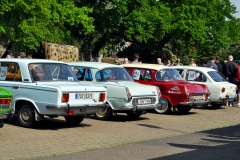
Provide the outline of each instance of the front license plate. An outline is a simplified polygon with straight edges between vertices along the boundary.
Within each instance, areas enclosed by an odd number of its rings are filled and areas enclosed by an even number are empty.
[[[75,94],[75,99],[92,99],[93,98],[93,94],[85,93],[81,94]]]
[[[138,99],[138,104],[142,105],[145,104],[151,104],[151,99]]]

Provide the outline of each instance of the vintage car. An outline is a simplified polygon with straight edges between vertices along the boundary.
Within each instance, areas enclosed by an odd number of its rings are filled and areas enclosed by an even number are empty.
[[[47,116],[51,118],[60,116],[64,116],[67,122],[72,125],[76,125],[82,122],[82,121],[86,115],[92,114],[102,109],[105,105],[107,93],[106,88],[98,86],[83,85],[79,83],[69,66],[63,62],[39,59],[0,59],[0,87],[7,89],[13,94],[11,115],[16,115],[21,126],[26,127],[31,127],[35,125],[37,121],[41,120]]]
[[[209,89],[204,85],[199,85],[193,84],[184,80],[176,69],[167,66],[152,64],[123,64],[122,66],[126,68],[136,83],[137,82],[143,84],[148,84],[156,86],[160,88],[162,96],[160,100],[166,104],[159,108],[155,108],[156,112],[161,113],[169,113],[176,110],[176,109],[183,114],[189,112],[193,107],[197,107],[202,106],[208,103]]]
[[[235,97],[236,99],[236,94],[237,86],[234,84],[230,83],[223,78],[217,71],[211,68],[203,67],[180,66],[179,66],[172,66],[176,69],[177,69],[184,79],[192,83],[197,84],[205,84],[208,88],[210,90],[211,94],[209,97],[211,104],[212,108],[220,108],[221,106],[226,104],[226,102],[233,101]]]
[[[9,118],[11,112],[11,108],[12,94],[10,91],[3,88],[0,88],[0,128],[4,127],[3,126],[3,121],[1,120]]]
[[[159,98],[161,95],[159,88],[147,85],[142,85],[135,82],[133,80],[126,70],[122,66],[105,63],[97,62],[68,62],[71,68],[82,85],[83,84],[93,84],[106,87],[107,89],[107,105],[105,110],[97,112],[95,115],[96,119],[105,120],[110,119],[114,114],[121,113],[126,113],[129,117],[133,118],[137,118],[147,111],[146,110],[162,106],[159,103]]]

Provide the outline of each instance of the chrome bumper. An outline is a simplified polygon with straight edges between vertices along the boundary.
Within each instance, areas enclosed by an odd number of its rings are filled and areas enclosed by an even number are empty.
[[[3,113],[5,114],[0,114],[0,119],[7,119],[9,115],[9,113]]]
[[[238,96],[234,95],[236,96],[231,96],[227,95],[224,97],[220,97],[221,100],[227,100],[234,99]]]
[[[178,103],[181,105],[193,106],[204,105],[211,103],[210,102],[209,98],[207,101],[195,101],[183,102]]]
[[[90,109],[97,108],[105,107],[105,103],[101,103],[103,104],[92,105],[88,105],[88,104],[80,106],[70,106],[69,104],[56,106],[46,106],[47,109],[52,110],[62,110],[77,109],[87,109],[92,108]]]
[[[140,110],[147,110],[154,109],[158,107],[161,107],[163,105],[161,103],[157,103],[157,104],[141,105],[137,105],[127,106],[121,106],[120,109],[117,110],[131,110],[135,111]],[[108,104],[107,107],[109,106]]]

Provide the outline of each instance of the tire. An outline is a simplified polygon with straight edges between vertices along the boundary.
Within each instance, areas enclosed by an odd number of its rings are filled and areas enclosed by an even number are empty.
[[[183,114],[185,114],[189,112],[192,108],[191,106],[180,106],[176,108],[179,110],[178,111]]]
[[[142,115],[142,111],[134,111],[136,112],[132,111],[130,111],[126,113],[129,117],[133,119],[137,119]]]
[[[163,104],[161,107],[155,108],[155,111],[158,113],[162,114],[166,114],[171,113],[171,107],[172,107],[168,100],[165,98],[161,98],[160,100]]]
[[[17,116],[19,124],[23,127],[29,128],[34,126],[36,124],[35,115],[34,108],[32,104],[28,103],[22,103],[19,109],[18,108]]]
[[[65,119],[68,124],[72,126],[78,125],[83,121],[84,117],[79,115],[77,116],[64,116]]]
[[[0,127],[1,129],[4,125],[4,124],[1,118],[0,121]]]
[[[211,106],[212,104],[212,108],[217,109],[221,108],[222,104],[212,103]]]
[[[104,110],[100,109],[99,111],[94,114],[94,117],[99,120],[108,120],[112,118],[113,116],[113,112],[111,108],[112,107],[106,107]]]

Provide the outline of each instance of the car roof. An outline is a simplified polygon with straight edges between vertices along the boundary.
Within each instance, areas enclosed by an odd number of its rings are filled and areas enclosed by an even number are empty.
[[[90,62],[84,61],[81,61],[77,62],[69,62],[67,63],[68,65],[81,66],[89,67],[99,69],[111,67],[113,68],[114,67],[119,68],[123,68],[122,66],[113,64],[106,63],[100,62]]]
[[[25,58],[27,59],[23,58],[2,58],[1,57],[0,62],[11,62],[24,63],[28,64],[29,63],[62,63],[66,64],[63,62],[54,60],[42,59],[37,59]]]
[[[192,70],[196,69],[194,70],[207,71],[217,71],[215,69],[206,67],[196,66],[173,66],[173,68],[184,69],[194,69]]]
[[[160,65],[154,64],[142,63],[144,64],[139,63],[137,64],[133,63],[135,64],[123,64],[120,66],[126,67],[137,68],[152,69],[156,70],[165,69],[171,69],[171,67],[169,66]]]

